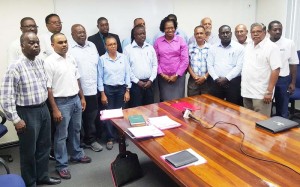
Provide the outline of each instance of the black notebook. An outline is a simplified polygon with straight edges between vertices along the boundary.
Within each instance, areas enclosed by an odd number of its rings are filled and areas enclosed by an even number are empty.
[[[296,122],[279,116],[274,116],[270,118],[269,119],[257,122],[256,121],[256,126],[264,129],[273,133],[275,133],[287,130],[291,128],[295,127],[299,125],[300,124]]]
[[[169,156],[166,156],[165,159],[167,162],[171,164],[176,168],[187,165],[194,162],[198,161],[198,158],[189,152],[190,151],[184,150]]]

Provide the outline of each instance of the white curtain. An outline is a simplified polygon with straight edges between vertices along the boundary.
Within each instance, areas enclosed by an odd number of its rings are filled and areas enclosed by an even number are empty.
[[[288,0],[287,9],[286,32],[286,37],[293,40],[295,43],[297,51],[298,50],[300,50],[300,4],[299,0]]]

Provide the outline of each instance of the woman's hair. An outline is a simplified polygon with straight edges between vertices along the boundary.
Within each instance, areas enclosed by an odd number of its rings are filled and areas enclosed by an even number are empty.
[[[161,21],[160,26],[159,28],[161,32],[164,32],[165,28],[165,26],[166,22],[170,22],[169,21],[173,22],[175,30],[177,29],[177,21],[173,19],[171,19],[167,17],[166,17]]]

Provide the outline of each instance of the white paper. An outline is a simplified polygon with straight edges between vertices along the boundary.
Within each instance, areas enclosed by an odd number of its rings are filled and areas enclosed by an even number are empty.
[[[163,136],[164,134],[163,132],[154,126],[143,126],[139,127],[134,127],[128,128],[128,131],[136,138],[153,137]]]
[[[181,126],[181,124],[173,120],[167,116],[159,116],[161,117],[156,117],[148,118],[148,123],[151,125],[153,125],[162,130],[173,128]]]
[[[117,118],[121,118],[123,117],[123,113],[122,108],[118,109],[114,109],[104,110],[100,111],[100,116],[101,114],[100,119],[102,120],[113,119]]]

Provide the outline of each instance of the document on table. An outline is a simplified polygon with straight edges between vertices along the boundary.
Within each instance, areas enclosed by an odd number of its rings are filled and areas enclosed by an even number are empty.
[[[133,136],[133,138],[138,138],[155,137],[164,136],[164,133],[159,129],[154,126],[141,126],[139,127],[132,127],[127,129]]]
[[[148,118],[148,123],[151,125],[155,126],[160,129],[163,130],[177,127],[181,126],[181,124],[173,120],[167,116],[159,116],[161,117],[156,117]]]
[[[100,120],[106,120],[110,119],[123,118],[123,113],[122,108],[118,108],[120,109],[114,109],[104,110],[100,111]]]

